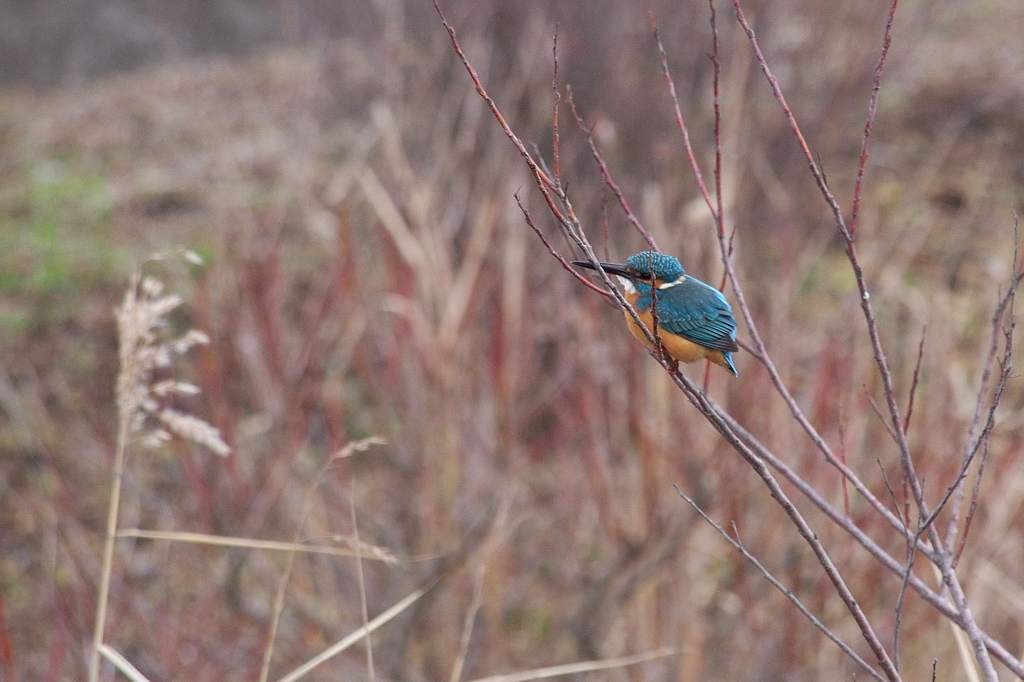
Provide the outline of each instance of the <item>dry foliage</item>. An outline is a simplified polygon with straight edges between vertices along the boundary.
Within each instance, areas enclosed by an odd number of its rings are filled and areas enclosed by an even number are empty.
[[[434,13],[422,3],[381,3],[378,30],[328,44],[148,70],[76,89],[4,99],[0,202],[8,202],[35,167],[102,176],[108,203],[95,237],[146,254],[155,238],[196,247],[209,263],[172,280],[186,305],[139,275],[132,288],[133,369],[115,390],[118,324],[110,314],[131,263],[75,292],[0,292],[0,311],[25,312],[29,324],[5,339],[0,377],[0,604],[0,670],[19,679],[81,680],[90,658],[100,576],[111,578],[102,654],[108,680],[115,666],[157,680],[272,679],[297,671],[311,679],[365,679],[369,636],[376,679],[514,679],[555,672],[590,679],[847,679],[864,667],[823,637],[790,596],[884,679],[882,664],[816,556],[744,461],[621,327],[621,313],[567,274],[547,251],[574,257],[526,167],[467,80]],[[805,158],[729,3],[718,1],[716,61],[706,3],[655,3],[664,54],[652,39],[647,18],[628,3],[596,0],[586,10],[559,4],[538,12],[469,3],[443,4],[468,58],[528,154],[570,201],[596,256],[622,257],[653,240],[737,302],[736,279],[774,371],[747,327],[740,380],[707,374],[707,408],[768,469],[840,574],[876,638],[903,679],[965,679],[980,665],[955,606],[930,566],[937,555],[905,472],[904,440],[929,511],[948,498],[935,522],[979,630],[1013,659],[1023,648],[1024,576],[1021,390],[1010,364],[1012,208],[1020,208],[1021,54],[987,47],[1014,44],[1015,2],[900,4],[869,139],[863,132],[890,3],[743,3],[747,19],[813,154]],[[134,418],[109,569],[101,562],[119,403]],[[808,164],[816,165],[854,239],[892,381],[881,374],[843,236]],[[559,154],[552,153],[552,31],[558,23]],[[676,494],[675,483],[736,542],[735,551]],[[4,268],[27,278],[42,257],[32,252]],[[690,368],[691,396],[700,405],[704,368]],[[387,441],[366,451],[350,446],[373,434]],[[172,314],[170,326],[146,325],[160,308]],[[515,191],[547,247],[524,224]],[[10,214],[38,211],[18,194]],[[180,415],[202,416],[213,432]]]

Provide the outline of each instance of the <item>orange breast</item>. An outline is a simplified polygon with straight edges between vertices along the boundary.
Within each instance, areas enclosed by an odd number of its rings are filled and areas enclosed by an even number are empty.
[[[706,348],[675,334],[668,332],[659,326],[658,334],[665,349],[670,356],[679,362],[688,363],[698,361],[705,358],[716,364],[729,368],[720,351]],[[652,347],[642,330],[629,313],[625,312],[626,321],[631,334],[649,348]],[[637,313],[648,331],[653,331],[653,316],[649,310]],[[639,294],[627,295],[627,299],[634,307]]]

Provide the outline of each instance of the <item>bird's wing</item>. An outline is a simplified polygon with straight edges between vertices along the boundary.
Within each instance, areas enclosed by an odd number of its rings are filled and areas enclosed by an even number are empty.
[[[657,291],[658,324],[667,331],[679,335],[704,347],[725,352],[739,351],[736,341],[736,322],[730,305],[721,292],[698,279],[688,276],[684,280],[670,287]]]

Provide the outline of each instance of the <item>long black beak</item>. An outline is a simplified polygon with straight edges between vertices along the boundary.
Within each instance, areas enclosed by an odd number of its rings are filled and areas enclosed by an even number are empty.
[[[600,265],[604,271],[611,275],[617,275],[632,279],[635,278],[624,264],[600,262]],[[580,267],[597,270],[590,261],[575,260],[572,265]]]

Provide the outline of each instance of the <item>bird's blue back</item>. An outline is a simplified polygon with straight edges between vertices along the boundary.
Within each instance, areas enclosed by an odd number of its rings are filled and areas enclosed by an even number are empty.
[[[722,293],[699,279],[687,275],[680,281],[656,292],[658,326],[669,332],[683,337],[704,347],[725,352],[738,351],[736,340],[736,322],[730,305]],[[649,309],[653,298],[651,285],[637,282],[639,297],[635,305],[639,313]]]

